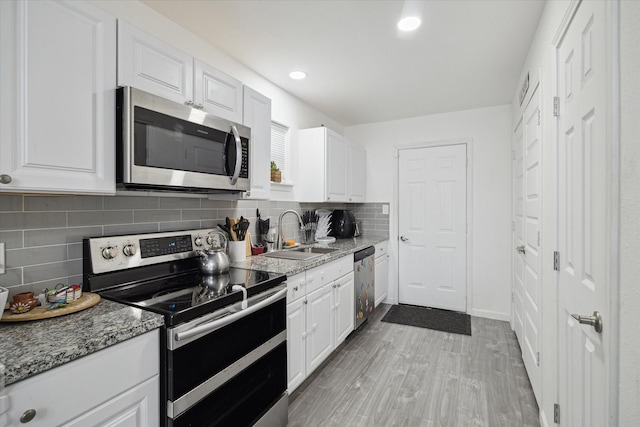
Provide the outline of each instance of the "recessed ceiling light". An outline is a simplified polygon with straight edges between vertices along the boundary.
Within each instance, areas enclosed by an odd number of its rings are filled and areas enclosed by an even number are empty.
[[[419,17],[415,16],[407,16],[409,17],[402,18],[398,23],[398,28],[403,31],[413,31],[417,29],[421,24],[421,21]]]
[[[301,71],[293,71],[289,73],[289,77],[296,80],[300,80],[306,78],[307,74],[305,72]]]

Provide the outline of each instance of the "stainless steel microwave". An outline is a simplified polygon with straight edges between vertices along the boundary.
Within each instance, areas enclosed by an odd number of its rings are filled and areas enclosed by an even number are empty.
[[[248,127],[214,116],[196,108],[180,104],[131,87],[121,87],[116,92],[116,176],[118,187],[141,190],[184,191],[203,193],[232,192],[246,191],[250,189],[249,172],[249,156],[251,131]]]

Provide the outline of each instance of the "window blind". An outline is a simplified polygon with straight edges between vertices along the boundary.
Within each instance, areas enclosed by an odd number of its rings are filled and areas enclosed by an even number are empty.
[[[274,161],[280,170],[283,182],[288,180],[287,167],[287,145],[286,141],[287,137],[288,127],[272,121],[271,126],[271,161]]]

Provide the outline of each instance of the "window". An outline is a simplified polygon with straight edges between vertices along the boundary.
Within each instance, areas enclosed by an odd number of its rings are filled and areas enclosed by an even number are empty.
[[[290,178],[288,168],[288,132],[289,128],[276,122],[271,122],[271,161],[275,163],[281,172],[281,182],[290,182]]]

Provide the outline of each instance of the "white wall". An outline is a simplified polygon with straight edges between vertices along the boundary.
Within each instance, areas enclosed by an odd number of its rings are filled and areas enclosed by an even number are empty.
[[[160,14],[141,3],[133,0],[93,0],[94,4],[116,17],[125,21],[193,56],[238,79],[248,86],[268,97],[272,100],[272,119],[289,127],[292,147],[292,175],[295,181],[298,170],[298,130],[311,127],[316,127],[324,124],[339,132],[343,131],[343,126],[331,118],[321,113],[264,78],[222,51]],[[280,191],[276,188],[271,197],[280,200],[292,200],[294,196],[293,190],[281,186]]]
[[[511,118],[510,105],[433,115],[394,121],[347,127],[344,134],[347,138],[364,146],[367,151],[367,185],[366,202],[391,202],[390,221],[390,295],[388,301],[397,302],[397,261],[398,245],[397,227],[398,209],[397,190],[398,182],[396,148],[446,140],[472,139],[471,150],[473,158],[473,220],[469,231],[472,235],[472,295],[468,295],[468,312],[473,315],[508,320],[510,313],[510,292],[511,168],[510,128]]]
[[[638,315],[640,311],[640,217],[640,25],[640,1],[622,1],[620,13],[621,61],[621,91],[621,155],[620,260],[619,384],[619,426],[636,426],[640,425],[640,337],[638,330]]]

